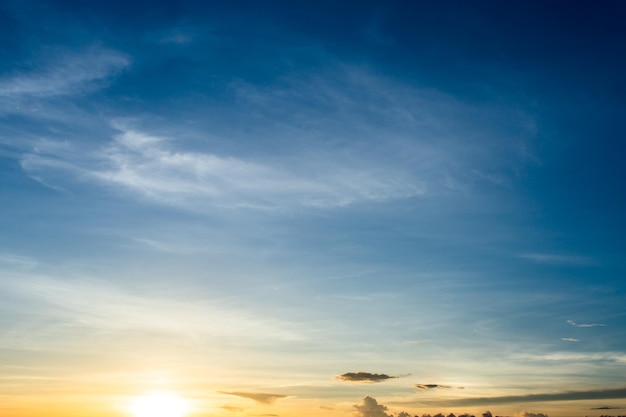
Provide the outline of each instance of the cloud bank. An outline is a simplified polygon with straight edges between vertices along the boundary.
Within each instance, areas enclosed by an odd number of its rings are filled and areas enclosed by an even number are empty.
[[[626,388],[611,389],[586,391],[571,391],[555,393],[535,394],[512,396],[489,397],[475,398],[468,398],[449,401],[451,405],[458,405],[471,406],[491,404],[499,404],[525,402],[541,402],[564,401],[590,400],[599,399],[614,399],[626,397]]]

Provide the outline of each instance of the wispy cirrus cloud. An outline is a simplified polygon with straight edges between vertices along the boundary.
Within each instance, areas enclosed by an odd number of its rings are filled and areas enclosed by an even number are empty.
[[[592,258],[583,256],[560,254],[540,253],[527,253],[519,255],[519,257],[537,263],[552,265],[565,265],[582,266],[591,265],[595,262]]]
[[[44,154],[30,153],[22,158],[22,168],[33,175],[39,176],[50,171],[63,171],[75,177],[133,191],[154,202],[171,205],[203,207],[212,206],[272,209],[296,205],[314,207],[339,207],[362,201],[380,201],[417,196],[425,193],[424,188],[406,173],[391,167],[370,169],[360,166],[341,165],[340,161],[319,161],[315,164],[305,162],[283,166],[206,152],[190,152],[176,149],[172,140],[147,134],[139,131],[116,125],[121,131],[108,145],[94,153],[81,158],[64,158],[71,153]]]
[[[576,323],[575,321],[571,320],[567,320],[567,323],[575,327],[584,328],[601,327],[605,327],[606,325],[607,324],[595,323]]]
[[[578,342],[581,340],[574,338],[561,338],[561,340],[569,342]]]
[[[36,267],[38,264],[37,260],[27,256],[24,256],[11,253],[0,253],[0,265],[4,264],[8,266],[12,266],[30,269]]]
[[[403,376],[392,376],[385,374],[379,374],[367,372],[349,372],[336,376],[335,378],[342,381],[351,382],[380,382],[385,381],[391,379],[397,379]]]
[[[25,314],[25,321],[15,326],[15,331],[5,333],[0,338],[0,344],[11,338],[19,338],[23,346],[36,346],[43,337],[53,339],[47,345],[54,350],[56,344],[73,343],[69,338],[62,339],[57,336],[69,327],[82,328],[81,334],[72,334],[73,338],[81,338],[90,332],[123,333],[129,331],[168,334],[174,338],[197,337],[214,337],[240,341],[301,340],[301,336],[285,322],[250,314],[244,310],[230,308],[219,303],[205,302],[184,302],[178,299],[147,294],[137,294],[118,285],[94,279],[77,281],[29,274],[26,280],[23,274],[0,283],[1,294],[8,299],[17,298],[21,300],[20,308],[16,308],[15,314]],[[29,333],[24,329],[41,326],[45,322],[45,328],[35,333]],[[34,315],[28,309],[37,304],[39,313]],[[214,317],[212,325],[207,327],[205,317]]]
[[[617,351],[609,351],[607,352],[555,352],[543,354],[529,355],[521,355],[517,357],[522,360],[539,361],[588,362],[609,362],[626,363],[626,353]]]
[[[56,52],[54,58],[48,59],[39,67],[28,71],[18,72],[0,78],[0,97],[15,99],[28,97],[43,98],[79,94],[93,89],[131,64],[129,57],[117,51],[100,47],[93,47],[78,51],[60,50]]]
[[[258,403],[267,404],[273,404],[279,399],[288,397],[287,395],[267,393],[246,392],[242,392],[236,391],[237,392],[225,391],[217,391],[222,394],[237,396],[244,398],[250,399]]]

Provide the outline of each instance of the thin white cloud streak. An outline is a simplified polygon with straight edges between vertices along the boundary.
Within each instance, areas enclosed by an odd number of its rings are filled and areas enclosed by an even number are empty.
[[[626,352],[621,352],[612,351],[608,352],[591,352],[587,353],[563,352],[556,352],[544,354],[530,355],[521,355],[514,357],[524,361],[550,361],[573,362],[577,363],[586,362],[613,362],[622,364],[626,364]]]
[[[98,83],[102,82],[115,75],[131,63],[128,57],[116,51],[98,47],[93,47],[80,52],[58,51],[58,55],[53,60],[49,60],[44,68],[40,68],[26,73],[20,73],[0,78],[0,97],[15,99],[28,97],[43,98],[79,94],[93,89]]]
[[[575,327],[584,328],[601,327],[605,327],[606,325],[607,324],[595,323],[576,323],[575,321],[571,320],[567,320],[567,323]]]
[[[27,269],[35,268],[38,264],[37,260],[30,257],[18,255],[10,253],[0,253],[0,264],[4,264],[10,266],[14,266]]]
[[[519,256],[521,258],[529,260],[533,262],[545,264],[556,265],[566,265],[579,266],[592,265],[595,261],[591,258],[582,256],[568,255],[557,254],[535,253],[527,253]]]

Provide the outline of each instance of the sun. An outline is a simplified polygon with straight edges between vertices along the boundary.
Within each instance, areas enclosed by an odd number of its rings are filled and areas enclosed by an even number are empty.
[[[188,405],[186,400],[176,395],[168,393],[152,393],[136,398],[131,408],[132,415],[135,417],[184,417],[188,410]]]

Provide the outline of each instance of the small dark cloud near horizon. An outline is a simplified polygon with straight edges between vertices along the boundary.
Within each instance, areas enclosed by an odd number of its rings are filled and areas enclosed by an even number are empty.
[[[388,408],[384,404],[379,404],[375,398],[368,396],[364,397],[361,403],[353,406],[356,410],[355,417],[393,417],[393,415],[387,413]]]
[[[380,382],[385,381],[391,379],[395,379],[406,376],[411,374],[392,376],[385,374],[380,374],[365,372],[349,372],[341,375],[334,377],[339,380],[350,382]]]
[[[602,407],[598,407],[590,408],[590,410],[615,410],[624,409],[624,407],[606,406],[600,406]]]
[[[287,395],[267,393],[240,392],[236,392],[218,391],[218,393],[229,395],[238,396],[244,398],[250,399],[256,402],[264,404],[274,404],[277,399],[286,398]]]
[[[598,323],[576,323],[575,321],[571,320],[567,320],[567,323],[574,327],[583,328],[602,327],[606,327],[606,324]]]
[[[423,390],[442,389],[464,389],[464,387],[455,387],[447,385],[435,384],[414,384],[415,388],[419,390]]]

